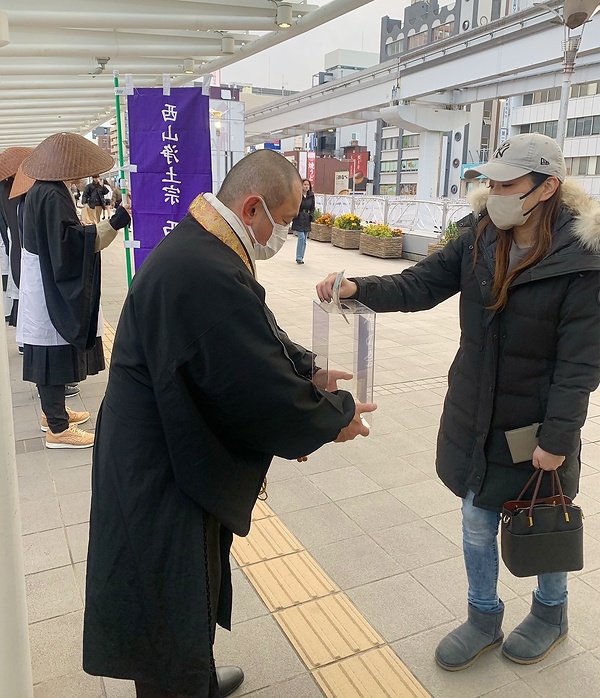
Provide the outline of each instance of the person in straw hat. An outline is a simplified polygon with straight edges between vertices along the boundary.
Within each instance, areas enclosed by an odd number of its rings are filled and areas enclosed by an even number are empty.
[[[17,318],[20,281],[21,249],[17,211],[18,200],[9,200],[10,194],[14,179],[21,162],[33,152],[33,148],[23,147],[11,147],[0,154],[0,232],[9,261],[6,278],[3,282],[3,289],[6,294],[5,306],[8,311],[7,318],[9,326],[16,326]]]
[[[94,225],[85,226],[80,223],[70,191],[65,183],[112,167],[113,159],[100,148],[81,136],[69,133],[59,133],[46,138],[21,165],[23,174],[36,180],[25,198],[21,276],[23,281],[16,340],[24,346],[23,379],[37,384],[43,410],[42,429],[46,431],[46,447],[51,448],[87,448],[93,445],[94,435],[79,429],[79,425],[89,419],[89,413],[69,411],[65,406],[65,385],[83,380],[88,375],[96,374],[105,368],[101,336],[103,324],[100,302],[100,252],[114,240],[118,230],[131,222],[128,210],[123,207],[110,220]]]

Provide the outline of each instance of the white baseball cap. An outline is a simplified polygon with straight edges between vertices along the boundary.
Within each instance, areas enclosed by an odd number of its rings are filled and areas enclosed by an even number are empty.
[[[495,152],[489,162],[465,172],[465,179],[472,179],[482,175],[493,181],[504,182],[516,179],[532,172],[555,176],[562,183],[566,176],[566,167],[564,157],[560,148],[555,140],[547,136],[537,133],[528,133],[515,136],[503,142]]]

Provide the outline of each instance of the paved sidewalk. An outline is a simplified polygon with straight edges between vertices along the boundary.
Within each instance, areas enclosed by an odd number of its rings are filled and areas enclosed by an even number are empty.
[[[594,395],[584,432],[582,493],[578,499],[585,511],[586,568],[570,580],[570,636],[544,663],[522,668],[493,651],[467,671],[451,674],[436,668],[432,655],[439,639],[466,616],[466,584],[460,545],[460,501],[436,480],[434,465],[435,438],[445,389],[445,376],[459,339],[456,298],[433,310],[418,314],[377,316],[376,377],[378,407],[371,437],[340,445],[327,445],[303,463],[275,459],[269,478],[269,507],[296,539],[434,698],[517,695],[521,698],[564,695],[586,697],[600,695],[600,394]],[[47,451],[39,427],[40,407],[34,388],[21,380],[21,361],[14,344],[14,331],[8,330],[33,669],[36,698],[134,698],[132,683],[87,676],[81,671],[81,621],[90,492],[91,451]],[[235,569],[234,628],[217,634],[216,653],[218,663],[240,663],[248,679],[235,696],[316,698],[325,694],[242,569]],[[268,303],[293,340],[310,345],[314,284],[330,271],[345,269],[347,274],[392,273],[409,265],[406,261],[378,260],[309,240],[304,266],[294,264],[295,239],[291,237],[275,260],[259,264],[259,278],[267,289]],[[123,250],[117,241],[103,253],[103,306],[106,321],[115,328],[126,289]],[[506,604],[505,629],[510,630],[527,614],[532,582],[501,571],[501,594]],[[97,414],[107,378],[106,372],[81,384],[81,395],[67,404]],[[381,690],[380,696],[401,696]]]

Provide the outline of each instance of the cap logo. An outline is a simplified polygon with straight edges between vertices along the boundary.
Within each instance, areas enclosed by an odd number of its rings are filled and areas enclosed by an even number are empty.
[[[550,165],[549,161],[548,161],[542,157],[540,160],[540,164],[546,166]]]
[[[510,143],[506,142],[501,145],[497,150],[494,157],[498,158],[502,158],[507,149],[510,147]]]

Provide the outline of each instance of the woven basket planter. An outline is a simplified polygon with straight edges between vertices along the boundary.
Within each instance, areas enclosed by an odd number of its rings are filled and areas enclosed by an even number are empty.
[[[429,255],[435,252],[444,248],[446,246],[442,243],[437,242],[439,243],[432,243],[428,245],[427,250],[427,254]]]
[[[361,233],[359,250],[361,254],[373,256],[381,258],[400,258],[402,255],[403,241],[402,237],[395,237],[391,238],[379,237]]]
[[[331,241],[334,246],[345,249],[359,249],[360,243],[361,230],[345,230],[334,226],[332,229]]]
[[[332,234],[332,230],[331,226],[327,226],[322,224],[311,223],[311,229],[309,235],[309,239],[321,242],[331,242]]]

